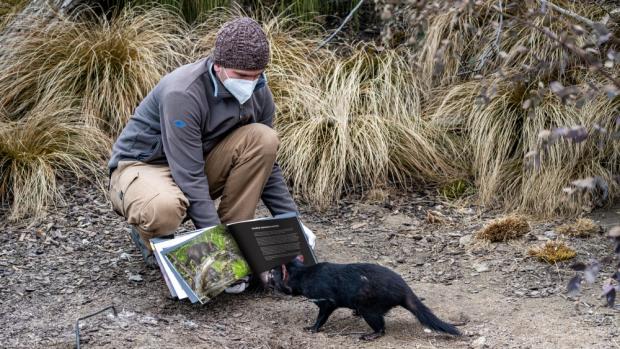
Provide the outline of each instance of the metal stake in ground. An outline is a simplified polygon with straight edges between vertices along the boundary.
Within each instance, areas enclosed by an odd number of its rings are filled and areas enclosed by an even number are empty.
[[[76,324],[75,330],[76,332],[76,349],[80,349],[80,331],[79,322],[81,321],[99,314],[109,309],[112,309],[114,316],[117,317],[117,312],[114,306],[115,305],[111,305],[107,307],[94,313],[77,319]]]

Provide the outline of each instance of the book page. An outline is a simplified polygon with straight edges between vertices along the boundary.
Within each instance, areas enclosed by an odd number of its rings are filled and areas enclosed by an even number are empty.
[[[203,303],[214,297],[236,281],[250,274],[250,269],[242,255],[234,239],[228,232],[224,225],[219,225],[205,230],[181,243],[178,243],[171,247],[166,247],[162,249],[163,260],[169,263],[170,268],[175,277],[179,279],[179,283],[191,301]]]
[[[288,262],[298,255],[304,255],[304,264],[311,265],[316,263],[316,259],[313,252],[309,246],[300,223],[297,217],[291,217],[287,218],[278,218],[264,219],[234,223],[226,226],[235,239],[244,256],[254,273],[258,273],[270,270],[277,266]]]

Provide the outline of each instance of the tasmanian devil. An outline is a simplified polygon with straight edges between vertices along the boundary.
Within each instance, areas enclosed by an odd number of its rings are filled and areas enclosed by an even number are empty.
[[[461,334],[454,326],[439,319],[420,301],[400,275],[389,269],[375,264],[346,264],[320,263],[310,266],[303,266],[303,256],[298,256],[296,259],[271,271],[270,285],[278,291],[295,296],[301,295],[313,301],[319,308],[319,313],[314,325],[304,329],[317,333],[335,309],[342,307],[353,309],[355,313],[362,317],[375,332],[363,335],[360,339],[371,340],[380,337],[385,333],[384,315],[393,307],[401,306],[412,312],[423,325],[433,330],[455,335]]]
[[[203,258],[214,250],[213,244],[209,242],[202,242],[193,245],[186,249],[187,259],[187,265],[190,266],[189,261],[194,261],[194,269],[199,267]]]

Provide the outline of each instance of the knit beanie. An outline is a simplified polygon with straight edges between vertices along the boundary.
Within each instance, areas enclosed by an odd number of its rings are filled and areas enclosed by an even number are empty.
[[[247,17],[241,17],[225,23],[217,34],[213,55],[214,63],[222,66],[226,68],[248,70],[260,70],[265,68],[269,61],[269,43],[260,25],[252,19]]]

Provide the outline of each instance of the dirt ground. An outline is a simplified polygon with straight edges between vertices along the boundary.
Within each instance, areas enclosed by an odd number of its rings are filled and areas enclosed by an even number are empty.
[[[342,262],[375,262],[392,268],[401,274],[420,298],[441,318],[457,324],[465,335],[458,338],[427,332],[405,309],[394,309],[386,318],[387,334],[374,342],[362,342],[357,338],[370,330],[363,320],[353,316],[347,308],[336,311],[319,334],[306,333],[301,329],[314,321],[318,309],[310,301],[255,289],[239,295],[223,294],[204,306],[172,299],[158,270],[147,269],[128,237],[128,227],[110,208],[103,195],[90,185],[81,184],[66,189],[67,205],[57,208],[44,222],[11,224],[1,221],[0,250],[0,347],[17,348],[51,347],[68,348],[75,346],[75,320],[113,304],[118,310],[117,318],[108,312],[86,320],[81,328],[82,348],[162,347],[258,348],[620,348],[620,310],[607,308],[600,297],[602,277],[593,285],[585,287],[579,300],[567,299],[564,287],[573,274],[566,263],[548,265],[528,257],[527,248],[558,237],[553,230],[560,221],[532,223],[532,232],[515,242],[487,244],[472,239],[472,234],[498,214],[473,207],[442,202],[430,193],[392,193],[385,201],[372,203],[350,198],[322,213],[301,206],[303,221],[318,234],[317,254],[321,261]],[[568,244],[577,250],[577,261],[611,254],[612,244],[601,234],[587,239],[567,238]],[[594,215],[606,227],[620,222],[620,206]],[[427,223],[427,210],[434,210],[441,223]],[[613,269],[608,265],[602,272],[608,276]]]

